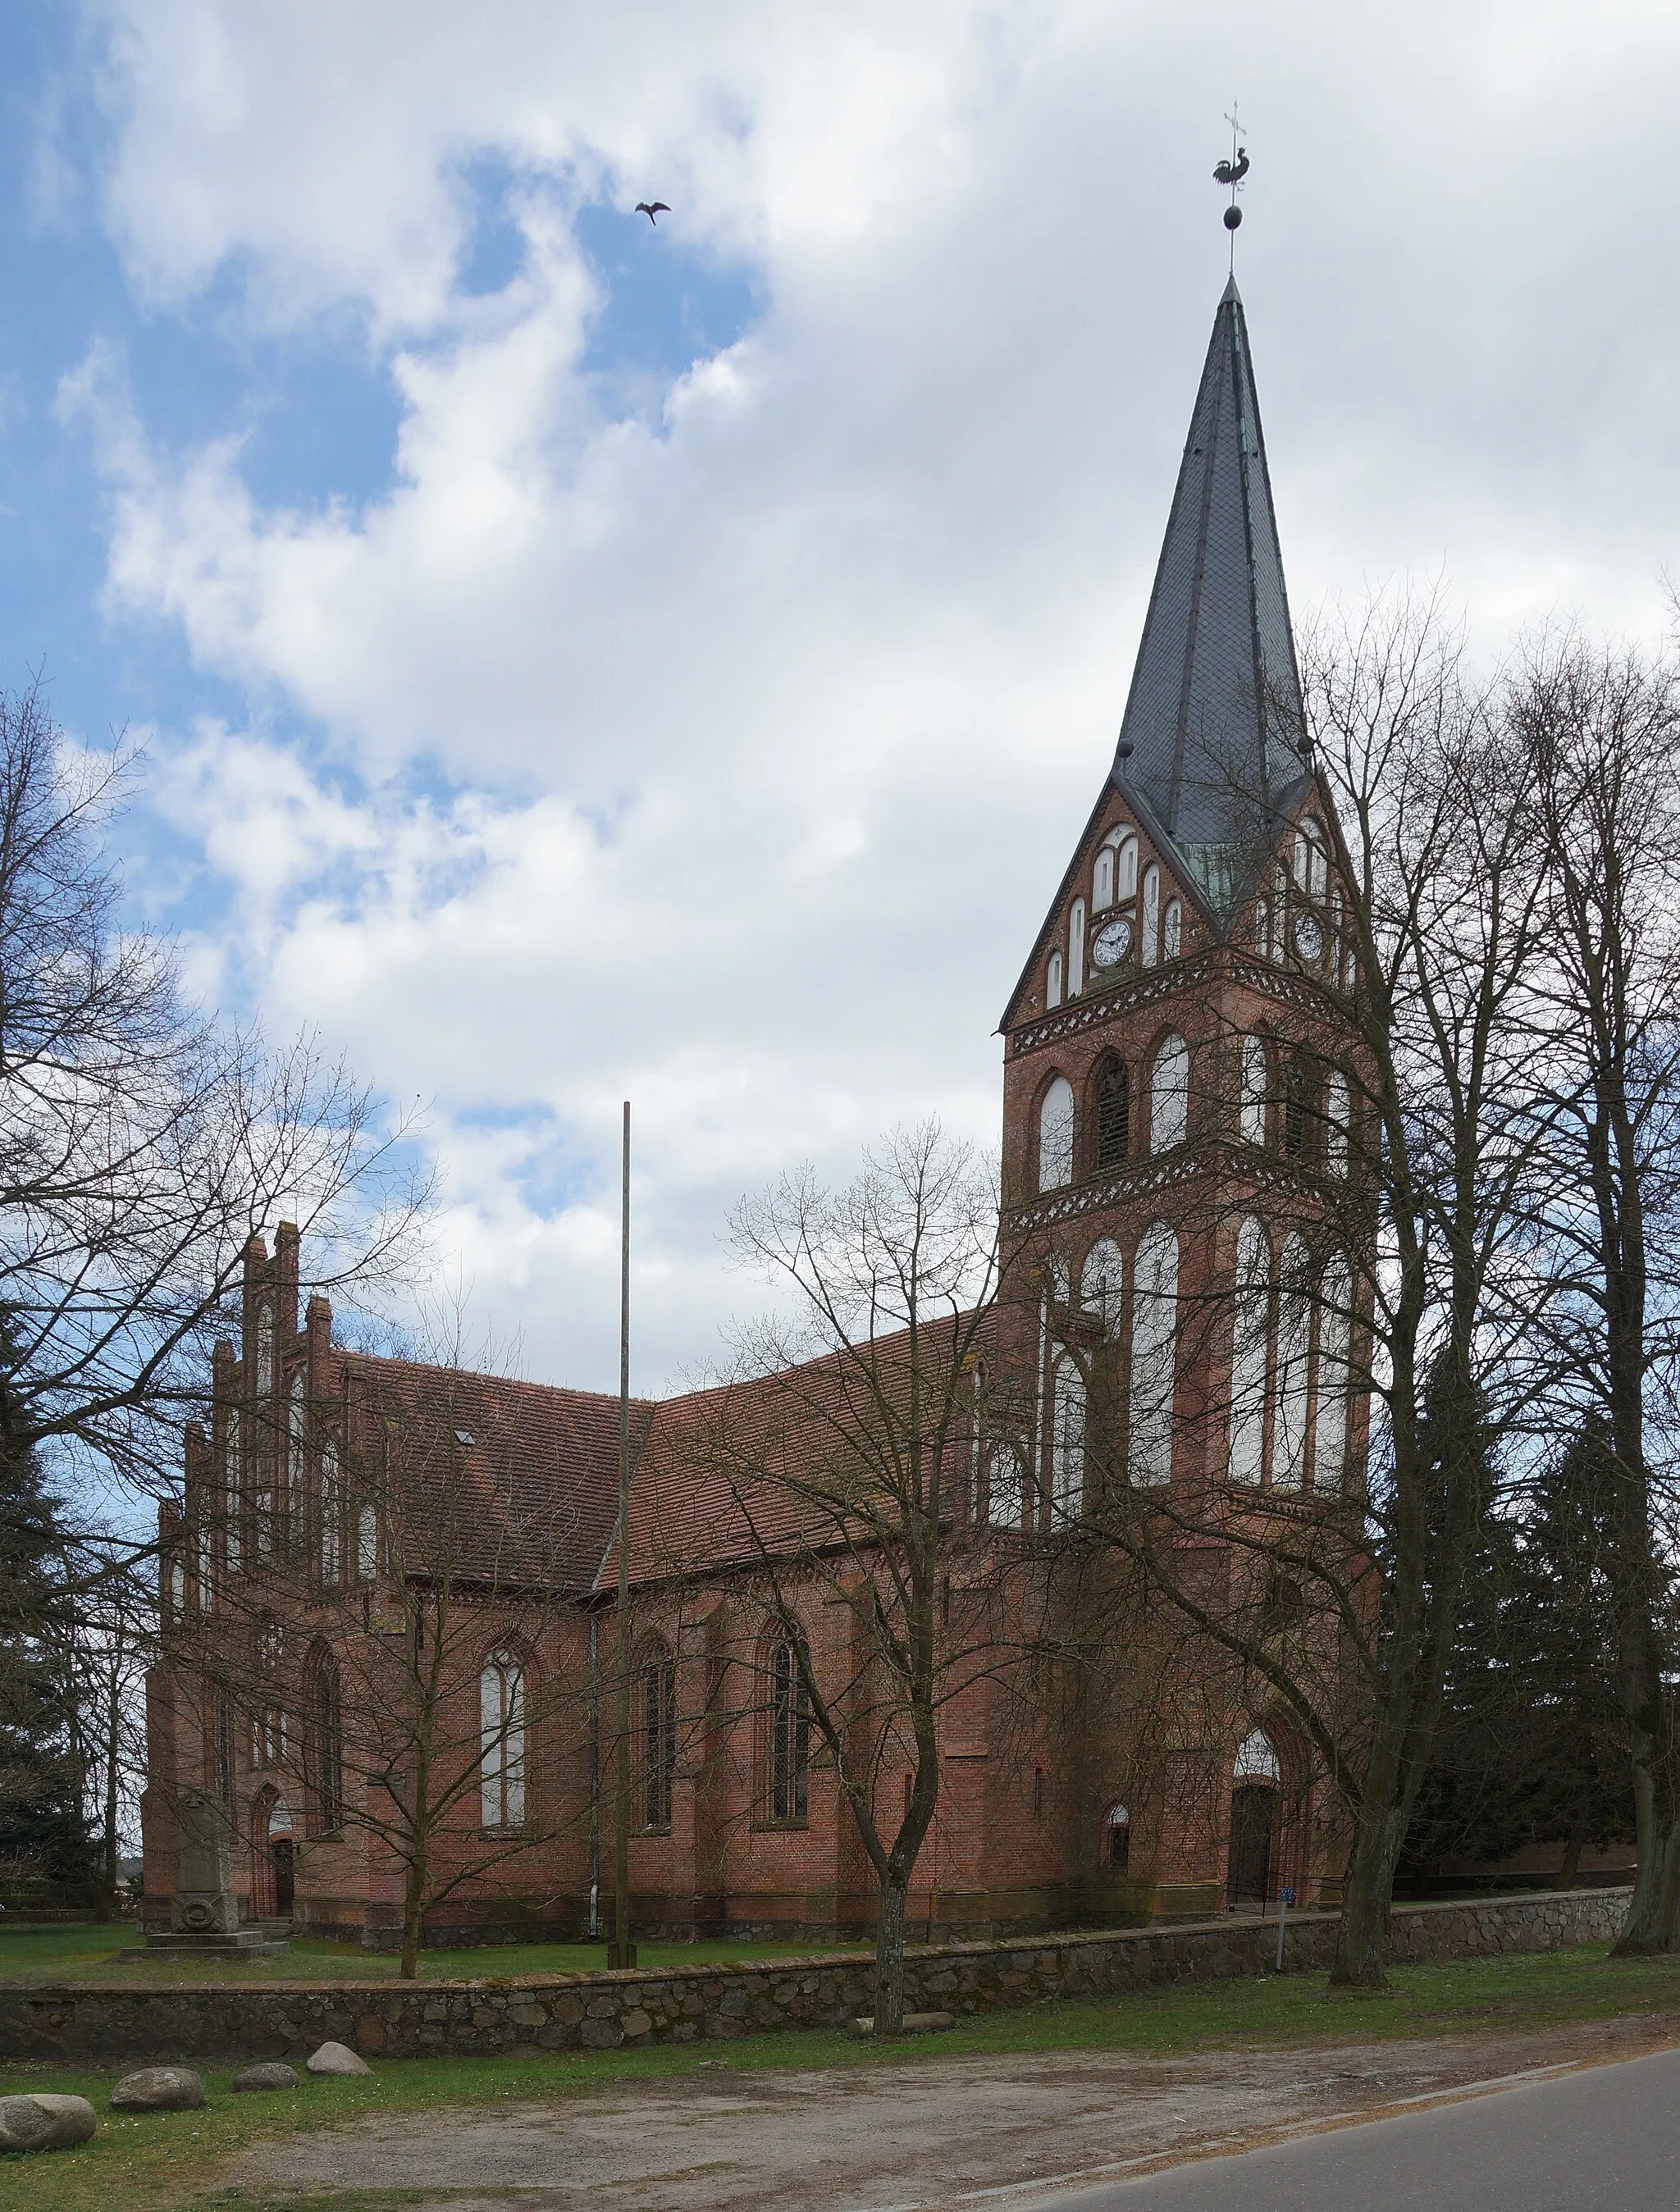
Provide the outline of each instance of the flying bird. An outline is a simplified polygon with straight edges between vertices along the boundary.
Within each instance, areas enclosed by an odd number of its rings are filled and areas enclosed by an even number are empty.
[[[1214,179],[1222,185],[1233,186],[1239,184],[1248,173],[1251,164],[1245,148],[1239,148],[1237,161],[1222,160],[1216,167],[1213,173]]]
[[[647,214],[651,223],[656,228],[657,213],[672,211],[667,204],[657,201],[653,203],[642,202],[637,204],[635,211]]]

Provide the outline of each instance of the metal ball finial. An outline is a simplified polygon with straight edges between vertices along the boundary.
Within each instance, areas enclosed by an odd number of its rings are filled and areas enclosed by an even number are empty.
[[[1224,210],[1223,220],[1227,230],[1233,232],[1239,228],[1243,219],[1242,210],[1233,203]]]

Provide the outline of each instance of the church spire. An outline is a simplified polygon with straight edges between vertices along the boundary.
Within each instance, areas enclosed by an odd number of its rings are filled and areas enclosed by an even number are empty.
[[[1180,853],[1190,874],[1215,910],[1228,910],[1239,892],[1257,838],[1270,827],[1267,817],[1306,772],[1299,750],[1303,715],[1279,544],[1242,301],[1233,276],[1218,307],[1154,581],[1117,752],[1114,780],[1145,807]]]

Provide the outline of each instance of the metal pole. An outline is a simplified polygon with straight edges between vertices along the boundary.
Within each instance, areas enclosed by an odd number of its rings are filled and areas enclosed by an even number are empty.
[[[1287,1905],[1293,1901],[1294,1892],[1292,1887],[1281,1887],[1279,1899],[1280,1911],[1278,1925],[1275,1972],[1281,1975],[1284,1969],[1285,1931]]]
[[[630,1676],[629,1601],[629,1522],[630,1486],[630,1103],[624,1103],[621,1222],[621,1345],[619,1408],[619,1495],[617,1534],[617,1661],[618,1674],[614,1930],[611,1964],[620,1968],[635,1965],[635,1955],[630,1940],[629,1849],[630,1826],[631,1692]]]

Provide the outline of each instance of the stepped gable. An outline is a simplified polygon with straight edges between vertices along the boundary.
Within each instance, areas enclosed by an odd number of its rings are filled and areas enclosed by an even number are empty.
[[[1227,919],[1248,878],[1257,843],[1275,834],[1278,816],[1299,793],[1306,771],[1300,746],[1304,713],[1245,313],[1233,276],[1220,300],[1208,349],[1141,637],[1113,770],[1113,781],[1143,816],[1156,840],[1177,850],[1189,879],[1215,915]]]

